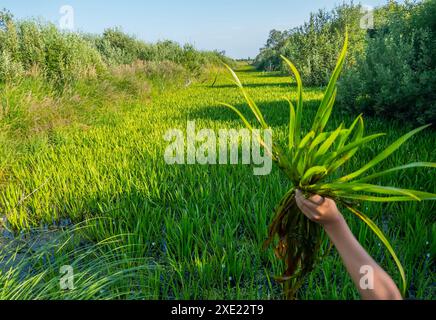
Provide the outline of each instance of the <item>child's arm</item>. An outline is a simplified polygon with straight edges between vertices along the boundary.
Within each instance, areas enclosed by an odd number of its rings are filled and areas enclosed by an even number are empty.
[[[333,200],[318,196],[314,196],[306,200],[301,192],[297,190],[296,200],[299,207],[308,218],[322,225],[341,256],[345,266],[353,281],[358,289],[363,300],[402,300],[401,295],[397,287],[391,278],[369,255],[353,235],[346,222]],[[361,274],[361,267],[371,268],[373,276],[373,289],[362,287],[360,283],[362,278],[371,274]]]

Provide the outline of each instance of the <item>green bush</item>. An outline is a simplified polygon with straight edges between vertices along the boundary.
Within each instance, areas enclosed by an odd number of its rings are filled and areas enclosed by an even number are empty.
[[[366,30],[361,29],[360,25],[361,13],[361,5],[348,5],[344,4],[331,11],[321,10],[314,14],[311,14],[309,21],[298,27],[285,31],[272,30],[266,45],[255,60],[255,64],[258,69],[272,71],[280,71],[289,73],[280,56],[281,55],[291,58],[299,68],[304,82],[308,85],[324,85],[328,82],[330,73],[335,67],[337,55],[335,49],[341,45],[343,40],[343,33],[347,25],[350,32],[350,48],[347,61],[347,66],[355,64],[355,57],[363,50],[363,46],[366,35]]]
[[[44,29],[45,60],[44,73],[48,79],[58,85],[64,86],[81,79],[94,77],[105,68],[98,51],[88,42],[83,39],[80,35],[72,33],[61,33],[55,27],[50,25]]]
[[[124,65],[130,65],[136,61],[171,62],[179,64],[194,74],[199,74],[202,68],[209,64],[217,64],[226,59],[223,54],[216,51],[210,52],[199,51],[193,46],[189,44],[182,46],[176,42],[167,40],[158,42],[154,44],[148,44],[122,32],[119,28],[106,30],[101,37],[89,37],[98,49],[106,63],[111,66]]]
[[[13,81],[19,79],[24,74],[24,70],[22,66],[19,62],[15,61],[11,55],[8,51],[2,51],[0,54],[0,79],[2,79],[6,81]]]
[[[340,87],[339,103],[343,110],[400,119],[422,124],[436,121],[436,0],[425,0],[421,2],[406,2],[401,4],[391,1],[387,5],[374,9],[374,29],[364,30],[360,25],[362,14],[360,5],[341,5],[330,11],[321,11],[311,15],[309,21],[299,27],[285,31],[271,31],[268,41],[256,59],[255,64],[260,70],[284,71],[280,55],[291,58],[300,70],[305,84],[310,85],[322,86],[327,83],[329,73],[333,70],[336,57],[334,49],[339,46],[344,29],[348,27],[350,38],[350,48]]]
[[[95,44],[97,48],[105,60],[109,65],[113,65],[130,64],[139,58],[139,42],[133,37],[124,33],[118,27],[113,29],[108,29],[104,31],[102,37],[95,37]]]
[[[1,12],[0,17],[0,82],[15,80],[26,74],[32,74],[36,71],[54,85],[61,88],[80,79],[94,77],[104,69],[104,64],[98,51],[91,44],[78,34],[61,32],[53,24],[43,24],[32,21],[14,21],[9,13]]]
[[[436,18],[436,1],[432,0],[416,4],[397,5],[392,3],[385,13],[383,24],[378,25],[367,42],[367,49],[358,59],[357,63],[345,73],[340,85],[340,103],[345,110],[362,112],[366,114],[377,115],[424,124],[435,122],[436,118],[436,32],[435,24]]]
[[[45,44],[43,34],[43,28],[35,23],[27,21],[23,21],[18,25],[19,49],[19,58],[24,68],[29,69],[36,65],[41,66],[45,65]]]
[[[127,66],[134,64],[138,61],[147,62],[153,76],[164,74],[171,74],[175,69],[177,74],[184,74],[188,71],[191,76],[197,76],[210,65],[218,65],[223,61],[232,64],[222,53],[215,51],[208,52],[196,50],[193,46],[188,44],[183,46],[173,41],[163,41],[153,44],[143,42],[117,28],[105,30],[102,35],[90,35],[60,31],[54,25],[30,20],[22,21],[16,21],[9,11],[0,11],[0,82],[15,81],[25,75],[43,76],[48,82],[61,89],[74,83],[78,80],[92,78],[102,74],[108,67]],[[163,63],[162,67],[158,67],[157,63]],[[148,63],[153,61],[156,65]]]

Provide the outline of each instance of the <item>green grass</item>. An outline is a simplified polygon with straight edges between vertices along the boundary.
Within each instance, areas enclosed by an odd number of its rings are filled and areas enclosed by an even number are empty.
[[[72,123],[31,131],[33,121],[20,126],[21,108],[1,120],[0,149],[0,211],[6,215],[10,227],[17,231],[37,228],[68,217],[75,223],[86,221],[83,228],[70,230],[48,245],[35,249],[21,261],[17,258],[11,269],[0,267],[0,298],[62,298],[203,299],[281,299],[281,289],[272,277],[282,273],[283,267],[274,257],[272,250],[263,251],[262,247],[275,206],[290,186],[276,167],[268,177],[254,176],[250,166],[215,166],[187,165],[167,166],[164,161],[165,142],[162,135],[170,128],[186,129],[186,120],[196,120],[197,129],[243,128],[231,111],[219,106],[219,102],[224,101],[247,111],[244,100],[227,75],[221,75],[212,88],[213,76],[209,81],[188,86],[170,86],[162,90],[152,90],[149,97],[134,92],[122,93],[131,87],[121,86],[113,96],[107,97],[97,84],[81,84],[76,89],[82,103],[63,101],[53,102],[77,108]],[[360,209],[378,224],[391,242],[405,269],[409,289],[407,297],[434,299],[434,266],[430,263],[435,251],[436,228],[434,222],[435,203],[423,203],[363,204]],[[282,96],[291,94],[295,100],[295,86],[289,84],[291,78],[272,73],[258,73],[247,67],[240,67],[238,75],[274,130],[274,138],[286,145],[288,137],[288,120],[289,106]],[[358,294],[336,253],[333,249],[307,280],[300,294],[300,299],[358,299]],[[361,167],[393,141],[413,128],[407,124],[366,118],[366,133],[387,132],[386,136],[366,146],[353,161],[344,166],[343,172],[350,172]],[[429,130],[414,137],[389,159],[377,167],[377,171],[416,161],[435,161],[436,134]],[[381,243],[374,238],[369,230],[344,209],[345,216],[357,238],[377,261],[399,282],[399,275],[394,263]],[[405,172],[381,178],[373,183],[436,192],[436,177],[432,169],[411,169]],[[305,92],[306,114],[301,127],[308,129],[322,97],[322,88],[308,88]],[[71,264],[76,270],[76,290],[66,292],[59,290],[59,266]],[[329,129],[334,129],[343,121],[350,125],[353,117],[335,110]],[[2,247],[5,262],[11,252],[23,253],[29,245],[25,239],[16,248]]]

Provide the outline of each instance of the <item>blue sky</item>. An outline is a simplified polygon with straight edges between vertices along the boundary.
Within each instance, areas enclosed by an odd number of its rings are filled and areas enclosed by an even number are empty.
[[[65,5],[71,5],[74,9],[74,24],[76,30],[94,33],[101,33],[105,28],[119,26],[126,32],[135,35],[139,38],[149,42],[165,39],[170,39],[182,43],[190,42],[200,49],[212,49],[225,50],[229,56],[237,58],[254,57],[265,42],[271,29],[287,29],[300,24],[307,20],[309,13],[322,8],[330,9],[343,1],[327,0],[223,0],[216,1],[200,0],[162,0],[154,1],[126,0],[122,1],[96,0],[0,0],[0,8],[7,8],[18,18],[34,17],[57,23],[61,17],[60,8]],[[362,5],[376,6],[386,3],[386,0],[361,0]]]

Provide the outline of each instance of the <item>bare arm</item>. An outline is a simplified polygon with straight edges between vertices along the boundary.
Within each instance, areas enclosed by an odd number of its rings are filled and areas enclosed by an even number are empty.
[[[363,300],[402,300],[400,292],[392,279],[373,259],[364,249],[353,235],[346,222],[333,200],[318,196],[314,196],[306,200],[301,192],[297,190],[296,200],[299,207],[302,211],[309,219],[322,225],[331,240],[337,249],[351,278],[358,289]],[[372,273],[373,287],[361,286],[361,278],[366,275],[360,272],[369,269]],[[365,276],[371,276],[370,272],[369,274]]]

